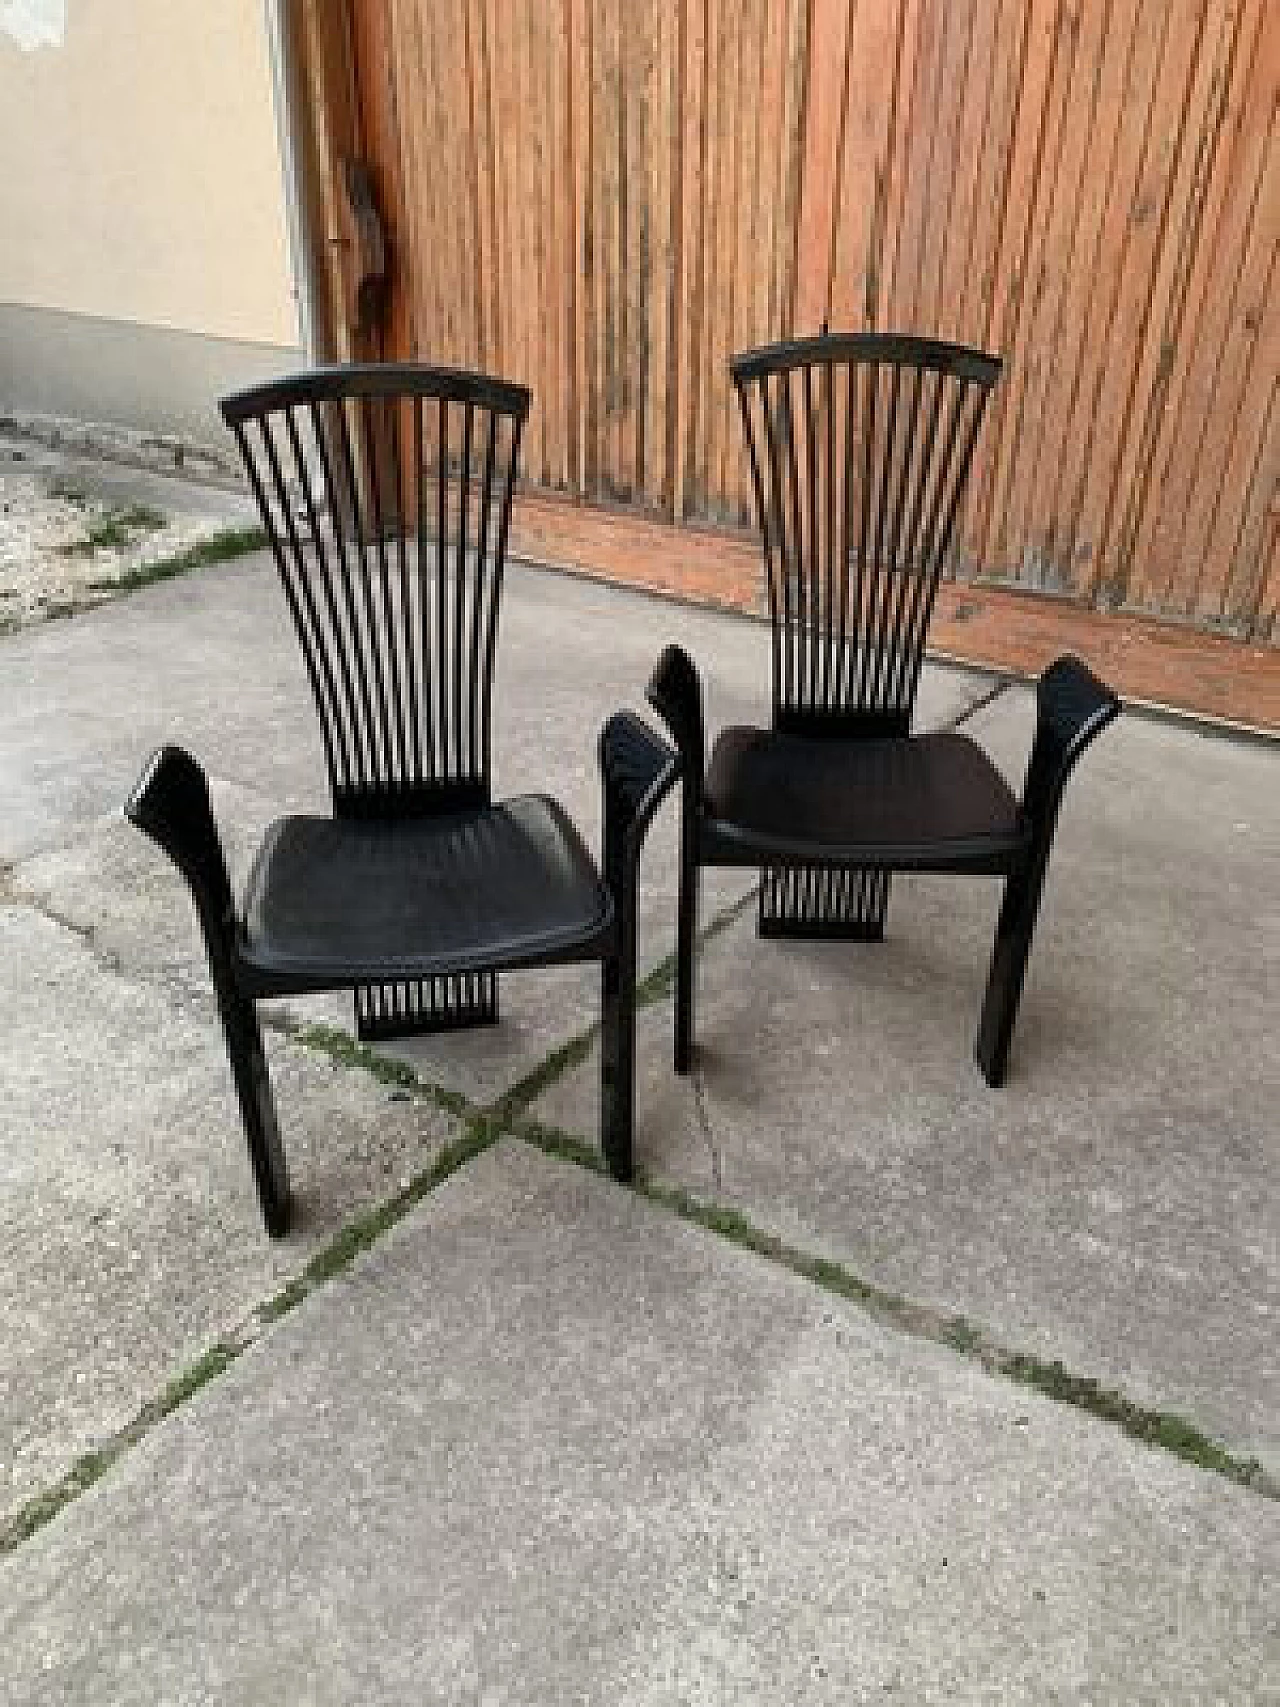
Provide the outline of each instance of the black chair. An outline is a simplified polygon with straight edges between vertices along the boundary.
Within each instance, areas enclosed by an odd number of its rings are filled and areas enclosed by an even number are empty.
[[[1037,729],[1021,802],[977,745],[959,731],[911,735],[913,707],[938,580],[948,559],[985,404],[1001,370],[997,358],[961,347],[898,335],[825,335],[741,354],[730,364],[743,418],[763,543],[772,638],[772,727],[724,729],[706,762],[700,679],[692,660],[676,645],[662,652],[648,694],[675,738],[682,766],[681,879],[678,903],[675,1068],[689,1071],[693,1041],[698,870],[713,865],[761,867],[758,927],[762,937],[882,938],[893,870],[1003,876],[1007,880],[975,1053],[989,1085],[1002,1084],[1058,809],[1066,779],[1083,750],[1120,711],[1119,699],[1078,660],[1061,657],[1039,680]]]
[[[125,810],[168,853],[191,887],[203,932],[264,1219],[273,1236],[287,1231],[290,1189],[254,1004],[258,998],[354,987],[358,1035],[381,1038],[496,1022],[500,971],[598,959],[603,963],[602,1138],[613,1174],[629,1178],[632,1144],[637,862],[646,827],[677,772],[675,754],[637,718],[622,712],[608,720],[599,742],[604,794],[603,882],[565,811],[544,795],[490,799],[491,702],[504,557],[528,390],[481,376],[404,364],[323,369],[260,386],[224,400],[221,410],[238,441],[296,629],[320,720],[334,815],[283,817],[266,832],[237,911],[202,769],[190,755],[172,746],[154,754]]]

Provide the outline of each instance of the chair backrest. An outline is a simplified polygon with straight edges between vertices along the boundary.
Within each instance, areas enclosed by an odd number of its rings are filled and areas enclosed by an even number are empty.
[[[986,401],[1000,373],[999,359],[975,350],[924,339],[870,333],[832,334],[765,347],[736,356],[730,365],[742,412],[763,544],[773,643],[773,717],[778,729],[816,733],[908,733],[930,615],[951,542]]]
[[[485,803],[490,799],[491,701],[500,595],[521,434],[530,403],[528,389],[480,375],[410,364],[370,364],[324,368],[254,387],[223,400],[222,412],[238,443],[271,545],[299,640],[318,711],[336,814],[363,817],[415,815]]]

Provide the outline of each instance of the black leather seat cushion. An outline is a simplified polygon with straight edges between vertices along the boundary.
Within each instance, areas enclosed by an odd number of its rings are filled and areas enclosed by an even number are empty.
[[[716,740],[705,782],[706,832],[719,857],[774,856],[799,863],[808,859],[876,863],[900,869],[1001,871],[1006,869],[1025,843],[1026,830],[1018,802],[995,766],[971,740],[955,731],[891,739],[800,736],[747,727],[729,727]]]
[[[593,956],[612,927],[612,903],[574,826],[557,803],[543,796],[527,796],[457,815],[386,821],[358,821],[299,816],[280,819],[267,832],[246,884],[239,958],[260,991],[339,987],[354,982],[390,982],[459,971],[480,971]]]

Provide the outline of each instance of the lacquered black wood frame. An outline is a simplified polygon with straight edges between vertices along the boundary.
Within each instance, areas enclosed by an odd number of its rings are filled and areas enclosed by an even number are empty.
[[[823,742],[908,741],[931,611],[953,539],[986,401],[1001,369],[996,357],[932,340],[884,334],[824,335],[747,352],[730,363],[741,409],[762,536],[772,643],[772,722],[778,732]],[[1119,699],[1078,660],[1064,657],[1048,669],[1039,686],[1037,734],[1021,803],[1023,835],[996,847],[867,846],[861,858],[847,847],[837,861],[823,845],[765,848],[746,826],[718,821],[705,806],[706,742],[699,671],[683,649],[670,645],[659,659],[647,692],[676,743],[682,768],[674,1060],[677,1073],[690,1071],[694,1039],[699,871],[705,866],[761,866],[760,929],[762,936],[880,938],[894,869],[1006,877],[1006,889],[979,1036],[977,1057],[989,1084],[1002,1084],[1062,789],[1081,752],[1120,711]]]
[[[491,704],[500,591],[527,390],[481,375],[399,364],[325,369],[269,383],[224,401],[223,412],[241,447],[300,643],[321,726],[336,817],[396,822],[484,810],[490,803]],[[153,753],[125,807],[128,818],[167,853],[189,885],[202,931],[265,1225],[274,1237],[286,1232],[290,1216],[289,1180],[254,1003],[259,999],[307,990],[354,989],[360,1036],[383,1036],[493,1021],[498,974],[538,966],[598,960],[602,966],[602,1146],[613,1176],[629,1180],[633,1168],[636,912],[639,855],[647,826],[679,768],[672,748],[631,713],[618,713],[605,724],[598,751],[603,781],[605,914],[551,951],[525,939],[484,943],[481,958],[391,985],[370,985],[353,976],[268,975],[248,957],[204,771],[193,756],[173,745]]]

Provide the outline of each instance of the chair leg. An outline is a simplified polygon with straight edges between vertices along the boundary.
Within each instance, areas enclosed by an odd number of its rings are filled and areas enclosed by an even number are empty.
[[[199,763],[180,747],[168,746],[153,754],[124,808],[129,819],[165,851],[186,880],[195,903],[233,1075],[264,1221],[272,1237],[286,1233],[290,1216],[289,1182],[260,1031],[252,1002],[242,992],[236,980],[236,916],[226,860],[212,812],[207,779]]]
[[[1032,858],[1006,881],[974,1054],[989,1087],[1000,1088],[1006,1080],[1009,1050],[1018,1012],[1038,912],[1047,860]]]
[[[438,1033],[498,1023],[498,976],[493,973],[458,974],[392,984],[357,987],[355,997],[356,1032],[362,1042]]]
[[[1005,1082],[1009,1052],[1064,787],[1081,754],[1120,713],[1120,699],[1078,659],[1063,657],[1051,664],[1037,683],[1037,725],[1023,790],[1023,810],[1032,835],[1023,862],[1006,881],[975,1050],[976,1059],[988,1084],[996,1089]]]
[[[610,1174],[617,1181],[628,1184],[634,1176],[635,1037],[635,987],[634,936],[629,947],[625,940],[602,963],[601,1126],[603,1152]]]
[[[758,916],[758,935],[765,939],[827,939],[878,941],[883,939],[891,876],[888,871],[851,868],[806,867],[769,868],[762,871]]]
[[[218,1004],[263,1218],[269,1235],[280,1238],[288,1231],[291,1207],[287,1164],[279,1129],[261,1034],[253,1004],[237,992],[220,991]]]
[[[697,957],[698,897],[700,870],[695,860],[686,853],[682,857],[678,897],[675,1008],[674,1071],[685,1076],[691,1071],[694,1045]]]

